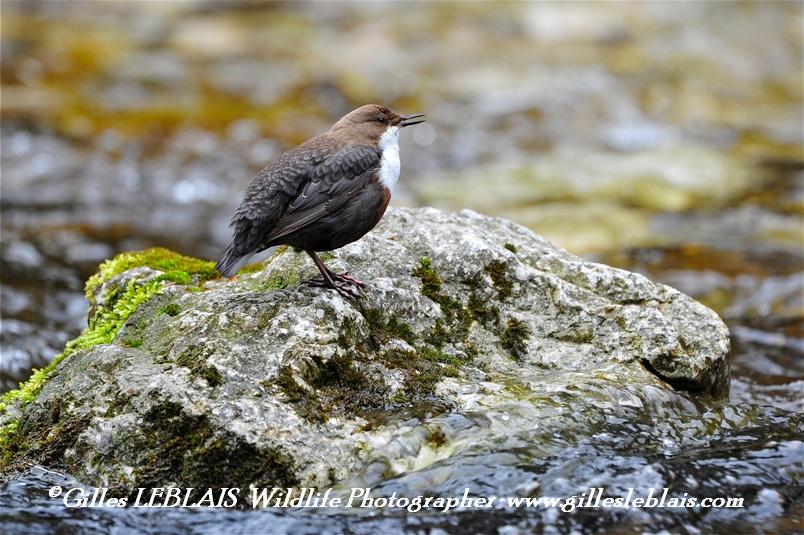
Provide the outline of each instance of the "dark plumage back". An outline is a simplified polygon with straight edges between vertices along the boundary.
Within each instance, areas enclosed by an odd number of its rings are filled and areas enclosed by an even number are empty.
[[[324,134],[306,142],[299,146],[286,152],[270,163],[253,178],[245,193],[241,203],[233,215],[230,226],[233,230],[233,239],[216,265],[216,269],[227,277],[234,275],[253,255],[265,249],[262,245],[264,239],[273,228],[308,177],[310,170],[321,161],[326,147],[329,143]]]

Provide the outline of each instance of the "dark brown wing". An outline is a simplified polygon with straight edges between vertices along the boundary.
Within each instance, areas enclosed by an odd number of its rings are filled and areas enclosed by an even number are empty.
[[[252,254],[257,252],[267,233],[271,231],[297,193],[309,179],[312,170],[327,158],[327,149],[330,145],[324,135],[315,138],[285,153],[270,163],[254,177],[245,192],[241,203],[233,215],[230,226],[233,230],[233,239],[215,267],[226,276],[234,275]]]
[[[235,212],[230,225],[233,229],[233,239],[215,267],[226,276],[234,275],[251,255],[264,249],[266,244],[280,236],[284,236],[316,220],[327,213],[331,213],[337,203],[326,203],[330,195],[340,197],[337,193],[344,188],[348,189],[353,183],[353,179],[379,163],[379,152],[373,147],[362,145],[353,145],[331,153],[331,140],[324,135],[313,139],[285,153],[255,176],[246,191],[242,202]]]
[[[364,188],[369,175],[368,171],[378,166],[380,161],[379,150],[367,145],[351,145],[340,150],[313,169],[310,179],[291,203],[272,231],[267,236],[265,242],[267,243],[289,235],[317,221],[323,217],[337,212],[349,199],[352,193]]]

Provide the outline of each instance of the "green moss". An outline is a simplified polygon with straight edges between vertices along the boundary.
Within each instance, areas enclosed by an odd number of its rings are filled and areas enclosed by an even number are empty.
[[[530,330],[524,322],[515,318],[510,318],[504,331],[501,336],[501,345],[517,360],[521,359],[526,353],[528,340],[532,334]]]
[[[288,401],[293,402],[297,402],[309,397],[315,397],[315,393],[309,393],[298,383],[293,375],[292,369],[288,366],[283,366],[280,370],[274,382],[282,391],[285,395]]]
[[[86,296],[92,306],[87,328],[75,339],[67,343],[62,353],[55,357],[49,365],[39,370],[34,370],[30,378],[17,389],[7,392],[0,397],[0,413],[4,413],[10,405],[15,404],[23,408],[37,398],[51,373],[63,360],[78,351],[90,348],[96,345],[111,343],[132,313],[141,305],[160,292],[165,280],[183,284],[199,284],[218,276],[211,262],[183,256],[161,248],[154,248],[139,252],[123,253],[101,264],[98,273],[88,280],[86,286]],[[138,284],[136,280],[129,281],[124,291],[114,287],[105,297],[105,303],[99,307],[95,301],[95,293],[100,286],[111,278],[124,271],[144,265],[164,272],[149,282]],[[15,422],[9,422],[0,428],[0,436],[7,436],[16,432]],[[131,347],[138,347],[136,337],[126,340]]]
[[[172,317],[176,316],[181,312],[181,308],[178,304],[174,303],[169,303],[161,308],[160,307],[159,313],[167,314]]]
[[[411,328],[395,314],[387,318],[383,314],[382,310],[375,308],[366,308],[359,304],[359,310],[365,319],[369,327],[373,344],[376,347],[393,339],[399,339],[403,340],[409,344],[415,344],[418,338]],[[339,339],[339,342],[347,342],[348,348],[348,341]]]
[[[467,356],[467,360],[471,361],[475,360],[478,355],[479,355],[479,351],[477,347],[474,343],[468,342],[465,345],[465,353]]]
[[[372,380],[356,368],[351,357],[344,355],[337,355],[325,361],[317,360],[306,382],[310,385],[310,390],[301,385],[288,366],[282,368],[274,382],[281,390],[300,416],[312,422],[324,422],[331,413],[343,413],[364,415],[371,411],[385,407],[387,388],[382,381]]]
[[[223,384],[224,378],[222,374],[215,368],[211,366],[206,366],[208,367],[203,368],[201,375],[207,382],[210,386],[214,387]]]
[[[276,250],[270,257],[263,262],[254,263],[241,268],[238,274],[260,273],[265,272],[264,275],[256,277],[246,283],[251,289],[257,291],[268,291],[278,289],[282,289],[296,285],[300,282],[300,276],[295,273],[275,273],[271,274],[267,267],[290,249],[288,246],[280,246]]]
[[[422,281],[422,294],[440,305],[442,311],[445,317],[446,325],[449,331],[451,340],[466,340],[473,321],[472,313],[461,302],[442,291],[443,283],[431,260],[426,257],[421,257],[419,265],[411,273]],[[436,328],[444,328],[437,325]]]
[[[474,319],[468,308],[463,305],[460,301],[451,298],[442,303],[442,309],[446,314],[447,325],[450,331],[450,337],[453,342],[467,339]]]
[[[279,273],[273,275],[266,280],[260,282],[257,289],[262,290],[267,290],[282,289],[296,285],[300,282],[300,278],[298,274],[292,273],[293,274],[285,273]]]
[[[411,273],[422,281],[422,294],[434,301],[438,302],[438,298],[442,287],[442,282],[439,275],[433,266],[430,258],[421,256],[419,265]]]
[[[411,344],[416,343],[417,337],[410,327],[410,326],[401,321],[398,316],[394,314],[389,319],[386,327],[389,332]]]
[[[590,325],[573,325],[562,330],[551,334],[552,338],[563,341],[572,342],[578,344],[592,343],[594,336],[594,332]]]
[[[408,402],[434,398],[436,385],[444,376],[459,376],[460,368],[473,359],[477,349],[469,343],[464,356],[452,356],[441,350],[449,343],[458,346],[465,344],[473,319],[470,310],[460,302],[444,293],[440,277],[429,259],[423,257],[413,273],[422,279],[423,292],[440,305],[444,316],[436,321],[432,329],[420,338],[394,314],[387,320],[380,309],[361,309],[370,331],[368,341],[369,348],[362,347],[358,336],[341,334],[338,341],[341,346],[369,359],[375,358],[388,368],[402,371],[404,377],[403,388],[395,393],[390,402]],[[394,338],[402,338],[414,348],[408,351],[395,348],[376,354],[386,342]]]
[[[176,364],[189,369],[192,377],[196,377],[204,379],[212,387],[216,387],[224,383],[224,376],[215,367],[208,364],[206,358],[207,354],[205,348],[201,345],[192,345],[180,354],[176,360]]]
[[[420,352],[409,352],[393,349],[383,353],[378,357],[382,363],[391,369],[400,369],[404,371],[404,380],[401,393],[397,393],[396,399],[407,402],[426,399],[434,396],[435,386],[443,376],[440,366],[432,360],[425,359]]]
[[[12,420],[12,421],[0,427],[0,466],[6,466],[11,460],[17,448],[15,442],[17,437],[17,433],[20,424],[19,420]]]
[[[385,396],[387,389],[383,382],[372,380],[354,366],[353,360],[350,356],[342,355],[336,355],[319,365],[317,375],[311,379],[310,384],[328,406],[334,405],[352,414],[363,414],[367,411],[382,408],[385,403]]]
[[[336,257],[330,252],[324,252],[319,255],[319,256],[322,261],[326,262],[334,259]]]
[[[163,272],[159,279],[187,285],[192,284],[200,284],[204,281],[219,277],[213,262],[181,255],[163,248],[151,248],[143,251],[122,253],[113,258],[102,263],[97,274],[93,275],[86,283],[85,292],[88,301],[94,305],[94,294],[101,285],[115,276],[125,271],[139,267],[148,267]]]
[[[421,346],[411,352],[394,349],[379,354],[379,360],[388,368],[402,370],[404,377],[403,390],[397,394],[397,398],[412,401],[430,399],[434,396],[437,383],[445,376],[455,377],[459,375],[459,369],[471,360],[471,356],[463,357],[450,355],[430,346]]]
[[[257,262],[249,264],[242,267],[238,272],[238,274],[248,274],[260,272],[262,271],[264,266],[262,262]]]
[[[513,285],[507,273],[508,266],[503,260],[496,260],[486,265],[485,270],[491,278],[494,287],[497,291],[499,298],[503,300],[511,296]]]
[[[444,323],[440,317],[436,322],[434,327],[430,332],[425,339],[425,342],[439,349],[443,348],[449,340],[449,333],[444,326]]]
[[[362,339],[360,334],[360,330],[356,322],[350,318],[346,318],[341,326],[337,340],[337,344],[344,349],[350,350],[355,346],[360,345]]]
[[[288,402],[292,403],[297,414],[308,421],[316,423],[324,423],[327,419],[327,414],[317,392],[313,390],[308,391],[298,382],[289,366],[283,366],[279,371],[274,383],[284,394]]]
[[[504,245],[505,248],[513,253],[517,253],[518,252],[518,248],[513,244],[509,242],[506,242]]]
[[[500,320],[500,314],[499,309],[497,306],[489,304],[488,300],[486,300],[480,297],[477,292],[472,291],[469,297],[468,306],[469,310],[473,317],[487,327],[499,324]]]
[[[139,348],[141,347],[143,342],[141,338],[136,338],[132,339],[126,339],[120,342],[121,345],[127,347],[135,348]]]
[[[406,375],[403,386],[407,399],[414,401],[430,399],[435,396],[435,388],[440,381],[444,376],[444,371],[442,367],[431,365],[426,360],[420,359],[416,359],[412,365],[412,373]]]
[[[22,407],[35,400],[45,383],[49,374],[57,363],[55,359],[52,363],[46,367],[39,370],[35,369],[30,377],[25,383],[21,383],[19,388],[8,392],[4,394],[0,398],[0,412],[4,413],[10,404],[19,403]],[[55,358],[62,357],[63,353]]]

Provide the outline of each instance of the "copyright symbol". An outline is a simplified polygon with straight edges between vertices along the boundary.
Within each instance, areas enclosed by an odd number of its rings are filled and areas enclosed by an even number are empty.
[[[54,486],[49,489],[49,495],[51,498],[55,498],[62,494],[62,487],[58,486]]]

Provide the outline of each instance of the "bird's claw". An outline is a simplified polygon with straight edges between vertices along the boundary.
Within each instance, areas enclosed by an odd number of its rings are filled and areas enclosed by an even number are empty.
[[[335,290],[343,297],[349,299],[353,299],[357,300],[362,296],[359,288],[351,284],[347,283],[343,283],[337,282]]]
[[[363,282],[350,276],[348,272],[345,272],[341,274],[331,273],[333,280],[353,285],[359,288],[363,288],[367,285]]]
[[[341,296],[348,299],[359,299],[361,295],[359,288],[365,286],[365,284],[361,282],[359,286],[353,282],[344,280],[339,277],[334,279],[334,286],[322,276],[317,276],[307,281],[306,285],[313,287],[319,287],[333,289]]]

